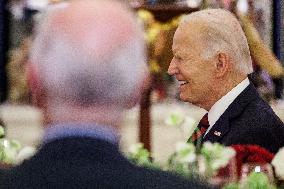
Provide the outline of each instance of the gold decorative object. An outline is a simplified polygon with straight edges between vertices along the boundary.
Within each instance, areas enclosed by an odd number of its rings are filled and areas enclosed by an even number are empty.
[[[249,19],[249,18],[243,15],[239,16],[239,17],[243,27],[243,29],[247,38],[251,54],[255,61],[262,69],[267,71],[270,76],[274,78],[278,78],[283,76],[283,68],[281,64],[270,49],[265,44],[260,37],[256,29],[253,24]]]
[[[28,57],[31,42],[29,38],[26,38],[17,49],[12,50],[10,53],[10,59],[6,67],[8,79],[8,101],[12,103],[16,103],[20,104],[25,103],[29,103],[30,99],[30,97],[27,83],[27,79],[25,71],[25,67]]]

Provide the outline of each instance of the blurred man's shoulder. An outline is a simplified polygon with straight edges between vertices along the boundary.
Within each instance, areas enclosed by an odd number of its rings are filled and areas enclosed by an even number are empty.
[[[210,188],[208,184],[199,180],[189,179],[173,173],[156,169],[142,168],[138,168],[137,172],[138,173],[133,175],[134,177],[139,178],[140,181],[138,183],[142,186],[137,188],[144,188],[171,189],[173,188],[178,189],[197,188],[195,189],[203,188],[205,189]]]

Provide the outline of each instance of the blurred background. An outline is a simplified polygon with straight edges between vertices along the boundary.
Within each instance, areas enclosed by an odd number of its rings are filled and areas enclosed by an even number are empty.
[[[145,39],[148,50],[148,63],[151,73],[152,84],[150,89],[145,91],[139,105],[126,112],[121,129],[121,146],[124,151],[133,143],[142,142],[146,148],[152,151],[155,158],[159,161],[163,162],[173,150],[175,142],[186,141],[191,131],[191,126],[197,124],[204,111],[187,103],[179,102],[177,91],[177,82],[166,73],[167,69],[172,57],[171,47],[172,43],[172,38],[182,15],[206,8],[224,8],[235,14],[240,21],[248,39],[254,66],[254,73],[249,76],[261,95],[273,108],[280,118],[284,121],[283,78],[283,50],[284,2],[280,0],[129,0],[125,1],[133,10],[137,18],[145,27]],[[25,71],[25,65],[29,55],[30,46],[37,28],[45,17],[46,13],[64,5],[69,1],[57,0],[0,0],[0,7],[0,120],[6,131],[6,137],[19,140],[23,145],[36,146],[40,143],[43,130],[41,112],[31,105],[30,93],[27,87]]]

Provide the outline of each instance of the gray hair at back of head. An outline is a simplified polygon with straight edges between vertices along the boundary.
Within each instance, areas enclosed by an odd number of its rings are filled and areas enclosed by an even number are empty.
[[[182,24],[199,23],[203,24],[199,27],[201,27],[200,34],[202,37],[204,45],[204,53],[202,53],[205,59],[208,59],[215,55],[219,52],[225,52],[230,54],[234,61],[236,70],[242,73],[248,74],[253,71],[251,58],[248,43],[245,35],[242,29],[240,24],[234,15],[228,11],[221,9],[206,9],[204,10],[192,13],[184,17],[181,23]]]
[[[118,48],[102,56],[98,57],[95,52],[87,51],[76,46],[59,33],[54,31],[48,23],[43,24],[34,42],[31,54],[31,62],[38,63],[39,73],[44,86],[47,90],[48,96],[54,100],[63,100],[78,103],[84,105],[89,105],[93,103],[109,103],[124,104],[128,102],[135,90],[142,81],[148,71],[146,62],[144,42],[140,36],[136,35],[143,30],[137,25],[133,24],[136,34]]]

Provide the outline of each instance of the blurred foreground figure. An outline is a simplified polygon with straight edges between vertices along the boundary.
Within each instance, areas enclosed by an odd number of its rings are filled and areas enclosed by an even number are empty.
[[[175,76],[180,82],[179,90],[181,100],[194,104],[208,111],[203,118],[195,132],[188,140],[200,145],[205,141],[218,142],[225,145],[240,144],[254,144],[259,145],[274,153],[277,152],[280,147],[284,146],[284,127],[283,123],[275,114],[268,104],[260,97],[255,88],[249,81],[248,76],[252,71],[252,65],[250,53],[246,38],[238,21],[230,12],[220,9],[208,9],[190,14],[181,22],[174,36],[172,49],[174,54],[173,58],[168,69],[168,73]]]
[[[47,17],[35,39],[27,71],[29,84],[31,88],[34,103],[43,110],[45,122],[45,132],[42,146],[36,155],[19,166],[6,171],[0,172],[0,188],[27,189],[35,188],[64,189],[80,188],[101,189],[119,188],[123,189],[170,188],[207,188],[197,183],[184,180],[168,173],[141,168],[135,166],[122,156],[118,149],[118,128],[124,110],[136,104],[140,97],[141,91],[146,87],[148,72],[145,62],[144,45],[142,38],[142,31],[136,23],[133,15],[128,9],[118,2],[107,0],[101,1],[82,0],[72,1],[64,8],[53,12]]]

